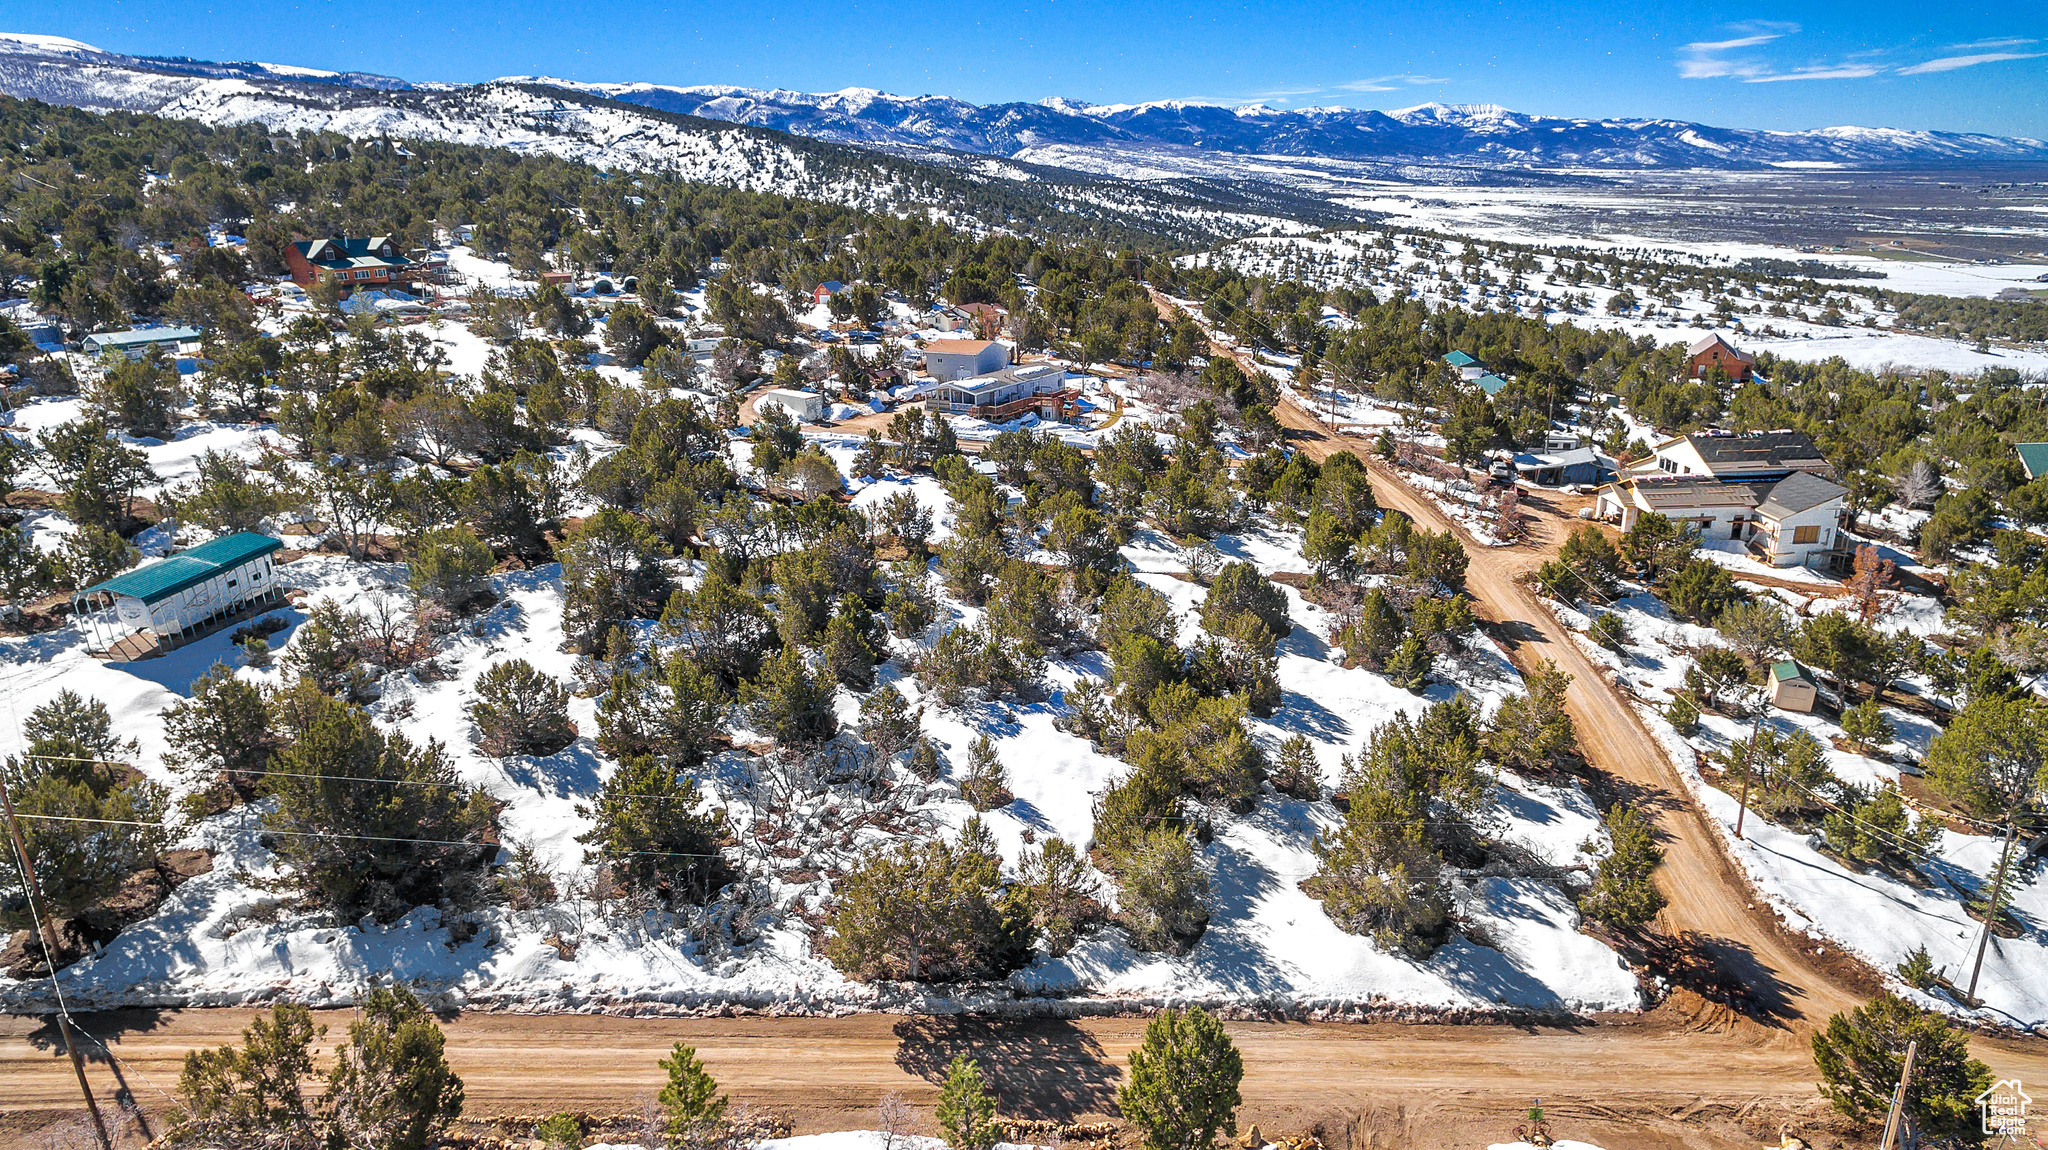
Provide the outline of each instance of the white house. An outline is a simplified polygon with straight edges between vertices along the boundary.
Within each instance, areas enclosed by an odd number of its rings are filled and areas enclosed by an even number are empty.
[[[1603,519],[1617,520],[1625,531],[1645,512],[1654,512],[1696,532],[1702,541],[1730,540],[1740,543],[1758,560],[1776,567],[1807,566],[1832,559],[1847,548],[1843,534],[1848,490],[1810,472],[1796,472],[1782,479],[1760,482],[1724,482],[1710,476],[1649,473],[1628,476],[1601,489],[1595,511]]]
[[[146,631],[174,642],[255,604],[274,602],[281,596],[274,579],[272,555],[283,547],[279,540],[253,532],[240,532],[130,570],[73,595],[74,616],[88,636],[88,650],[105,654],[131,634]]]
[[[959,380],[938,380],[922,385],[912,396],[924,400],[929,410],[952,413],[986,415],[1007,418],[1035,409],[1043,418],[1062,418],[1077,393],[1066,388],[1066,372],[1059,364],[1033,363],[1004,367],[988,374]]]
[[[165,326],[86,335],[81,343],[84,352],[95,357],[118,351],[131,360],[141,360],[149,348],[156,347],[173,356],[189,344],[195,351],[205,333],[198,328]]]
[[[926,373],[938,380],[961,380],[992,374],[1009,362],[1009,348],[1000,342],[984,340],[936,340],[926,346],[923,355]]]
[[[817,393],[792,389],[774,388],[762,393],[755,405],[758,411],[763,404],[773,403],[779,406],[789,415],[800,422],[816,422],[823,417],[823,396]]]

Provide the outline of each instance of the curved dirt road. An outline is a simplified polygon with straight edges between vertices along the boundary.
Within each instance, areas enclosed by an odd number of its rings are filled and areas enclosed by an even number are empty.
[[[1566,697],[1585,757],[1654,817],[1667,855],[1657,881],[1670,903],[1656,923],[1666,937],[1683,940],[1712,963],[1721,983],[1740,983],[1756,1007],[1776,1019],[1817,1028],[1830,1014],[1862,1003],[1878,988],[1868,972],[1841,960],[1825,963],[1756,900],[1663,752],[1634,711],[1521,580],[1562,544],[1568,522],[1554,514],[1537,514],[1531,541],[1514,547],[1486,547],[1372,454],[1366,440],[1336,434],[1293,399],[1284,396],[1275,413],[1291,444],[1319,460],[1338,450],[1351,450],[1368,464],[1379,504],[1400,511],[1428,530],[1454,532],[1471,558],[1465,582],[1475,608],[1520,667],[1527,668],[1546,658],[1573,677]],[[1240,353],[1217,342],[1211,350],[1233,357],[1247,373],[1261,370]],[[1172,299],[1153,290],[1154,306],[1182,310]]]

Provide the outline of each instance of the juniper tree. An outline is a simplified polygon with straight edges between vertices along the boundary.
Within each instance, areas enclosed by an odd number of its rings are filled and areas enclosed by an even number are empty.
[[[1218,572],[1207,593],[1201,611],[1203,626],[1213,634],[1223,634],[1238,615],[1249,614],[1263,626],[1270,643],[1286,636],[1293,629],[1285,594],[1248,562],[1231,562]]]
[[[190,797],[202,807],[214,801],[240,802],[255,796],[262,782],[261,774],[278,742],[270,731],[270,716],[264,687],[239,679],[227,665],[218,662],[192,683],[189,696],[164,711],[167,763],[185,772],[192,788]]]
[[[624,512],[606,508],[573,530],[559,549],[564,593],[564,632],[571,649],[590,650],[615,624],[658,615],[670,593],[670,580],[662,561],[668,557],[668,549],[644,522]]]
[[[1026,852],[1019,861],[1019,881],[1025,903],[1029,908],[1033,924],[1045,938],[1047,953],[1057,958],[1066,954],[1087,926],[1100,916],[1103,908],[1097,900],[1098,884],[1084,856],[1068,841],[1053,835],[1035,852]]]
[[[323,1106],[330,1145],[375,1147],[379,1150],[427,1150],[462,1113],[464,1103],[464,1082],[450,1069],[444,1054],[445,1038],[430,1012],[403,986],[375,988],[361,1005],[358,1018],[349,1025],[349,1041],[338,1049]]]
[[[621,886],[659,896],[665,904],[704,904],[730,880],[731,872],[722,854],[726,828],[721,812],[700,810],[704,800],[697,782],[651,754],[626,757],[605,783],[594,806],[592,828],[576,840],[586,846],[585,862],[603,865]]]
[[[1584,915],[1616,929],[1631,930],[1649,923],[1667,903],[1651,877],[1665,855],[1656,842],[1653,823],[1633,806],[1619,803],[1608,811],[1603,820],[1612,845],[1596,866],[1592,887],[1581,900],[1580,909]]]
[[[1210,917],[1210,882],[1200,867],[1192,842],[1184,831],[1170,827],[1155,827],[1144,833],[1120,861],[1118,877],[1120,892],[1119,920],[1129,933],[1131,944],[1138,950],[1185,954],[1198,941]]]
[[[488,589],[490,574],[496,562],[489,548],[471,531],[454,526],[428,530],[421,537],[408,564],[408,586],[418,599],[452,611],[462,608]]]
[[[814,673],[806,663],[801,649],[791,646],[764,662],[757,678],[747,688],[744,695],[749,724],[773,736],[780,745],[791,747],[810,747],[829,739],[837,730],[837,720],[832,708],[833,688],[830,681]]]
[[[1144,1041],[1128,1055],[1129,1073],[1117,1099],[1121,1114],[1144,1132],[1146,1150],[1207,1150],[1219,1132],[1236,1135],[1235,1113],[1242,1104],[1239,1088],[1243,1075],[1243,1057],[1215,1018],[1199,1008],[1180,1012],[1168,1007],[1148,1022]]]
[[[892,757],[916,742],[920,724],[921,712],[913,712],[899,689],[892,684],[883,686],[862,701],[859,725],[860,736],[882,757]]]
[[[316,904],[348,922],[369,913],[386,922],[421,904],[460,909],[479,899],[496,847],[488,840],[496,828],[489,796],[462,784],[436,741],[418,749],[401,734],[384,734],[359,707],[313,692],[294,700],[294,738],[273,759],[277,772],[269,786],[278,806],[262,820],[276,838],[275,849],[291,883]]]
[[[841,972],[863,980],[898,979],[933,982],[999,976],[1027,958],[1029,920],[1004,899],[993,838],[978,818],[970,819],[955,844],[936,838],[879,849],[865,858],[840,882],[832,936],[826,944],[826,955]]]
[[[469,717],[480,733],[479,747],[485,754],[500,757],[516,755],[547,756],[568,746],[576,737],[576,729],[567,716],[568,692],[563,685],[521,659],[495,663],[479,676],[474,687],[476,698],[469,708]]]
[[[307,1088],[313,1076],[313,1044],[326,1034],[326,1026],[316,1026],[304,1005],[279,1004],[266,1015],[258,1014],[242,1032],[242,1044],[188,1052],[175,1091],[180,1108],[163,1138],[171,1146],[264,1145],[283,1150],[316,1150],[324,1144],[317,1099],[308,1097]]]

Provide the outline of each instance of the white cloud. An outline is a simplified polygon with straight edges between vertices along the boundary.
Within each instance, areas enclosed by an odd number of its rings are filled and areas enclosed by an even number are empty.
[[[1394,91],[1404,86],[1425,85],[1447,83],[1449,79],[1415,74],[1396,74],[1334,85],[1337,90],[1355,92],[1381,92]]]
[[[1983,64],[2026,59],[2038,58],[2048,54],[2043,52],[1992,52],[1944,57],[1898,69],[1900,75],[1914,75],[1944,72]]]
[[[1735,26],[1732,30],[1744,33],[1725,40],[1691,42],[1681,46],[1677,68],[1682,79],[1704,79],[1729,77],[1746,78],[1767,75],[1770,70],[1760,62],[1747,58],[1730,58],[1727,53],[1759,47],[1800,31],[1800,26],[1794,23],[1761,21]]]
[[[1989,49],[2000,49],[2040,43],[2036,38],[2005,37],[2003,38],[1989,38],[1970,42],[1947,45],[1947,49],[1960,51]]]
[[[1753,75],[1745,78],[1745,83],[1759,83],[1802,80],[1828,80],[1868,78],[1886,70],[1879,65],[1852,64],[1846,65],[1805,67],[1788,72]]]

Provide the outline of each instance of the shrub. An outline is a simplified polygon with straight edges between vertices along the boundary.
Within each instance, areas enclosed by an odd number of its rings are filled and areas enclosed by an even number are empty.
[[[978,811],[986,811],[1006,805],[1013,799],[1007,785],[1007,775],[994,743],[985,735],[977,737],[969,747],[969,763],[959,784],[960,796]]]
[[[479,676],[475,686],[476,698],[468,711],[480,734],[479,745],[485,754],[501,757],[516,755],[548,756],[572,743],[578,732],[567,716],[568,692],[560,682],[541,672],[522,659],[496,663]]]
[[[544,1144],[548,1150],[579,1150],[583,1133],[581,1121],[572,1114],[564,1112],[554,1114],[537,1124],[533,1132],[533,1137]]]
[[[1322,797],[1322,784],[1321,771],[1311,743],[1304,735],[1296,734],[1281,746],[1278,765],[1272,776],[1273,787],[1282,794],[1304,801],[1316,801]]]
[[[1183,830],[1162,826],[1146,831],[1120,863],[1120,919],[1136,949],[1186,954],[1199,939],[1209,919],[1209,881],[1198,865],[1192,842]]]
[[[635,619],[655,617],[669,596],[670,581],[662,562],[668,555],[668,548],[645,522],[622,511],[606,508],[576,527],[559,550],[564,592],[564,632],[570,649],[592,653],[612,627]]]
[[[496,563],[492,552],[472,531],[456,527],[432,529],[423,535],[408,565],[408,585],[417,598],[451,610],[459,610],[489,589],[489,576]]]
[[[1181,1012],[1168,1007],[1148,1022],[1143,1043],[1128,1055],[1130,1072],[1118,1095],[1118,1107],[1125,1118],[1144,1131],[1146,1150],[1207,1150],[1219,1132],[1236,1135],[1235,1112],[1242,1103],[1239,1088],[1243,1075],[1242,1057],[1217,1020],[1199,1008]]]
[[[191,685],[190,695],[164,712],[167,763],[186,772],[192,784],[192,796],[202,808],[210,801],[238,802],[254,796],[276,743],[269,730],[270,718],[264,688],[239,680],[225,664],[217,663]]]
[[[748,721],[786,747],[810,747],[831,738],[839,725],[833,709],[833,681],[813,673],[805,662],[801,649],[791,646],[763,664],[761,673],[745,692]]]

